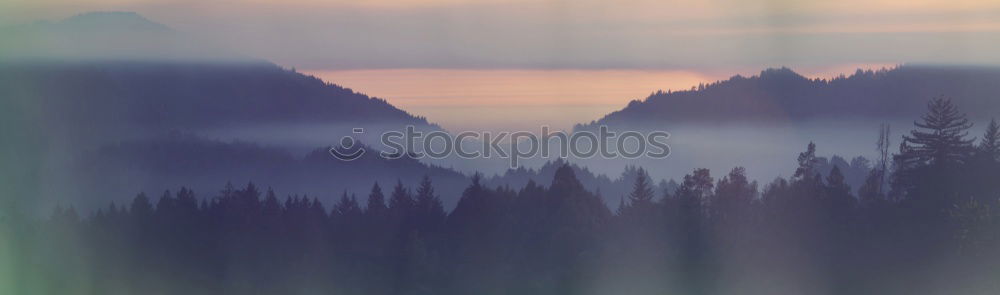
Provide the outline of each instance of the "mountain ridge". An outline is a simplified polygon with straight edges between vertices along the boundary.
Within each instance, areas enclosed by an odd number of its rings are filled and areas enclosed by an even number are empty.
[[[190,61],[194,60],[207,61],[251,61],[255,58],[246,56],[233,49],[213,41],[195,38],[161,23],[149,19],[135,12],[125,11],[96,11],[80,13],[60,20],[51,21],[45,20],[0,27],[0,37],[8,41],[0,44],[0,61],[122,61],[157,60]]]
[[[893,119],[916,117],[923,111],[924,102],[936,96],[949,96],[974,118],[979,119],[991,117],[987,110],[1000,108],[1000,103],[995,98],[995,93],[1000,93],[1000,67],[945,66],[927,65],[902,65],[898,67],[875,70],[857,70],[854,74],[839,76],[831,79],[807,78],[786,67],[765,69],[756,75],[748,77],[735,75],[728,79],[700,85],[690,90],[656,92],[641,100],[633,100],[623,108],[590,122],[576,125],[574,129],[585,130],[598,125],[609,125],[634,127],[654,124],[732,122],[781,122],[833,118],[854,118]]]

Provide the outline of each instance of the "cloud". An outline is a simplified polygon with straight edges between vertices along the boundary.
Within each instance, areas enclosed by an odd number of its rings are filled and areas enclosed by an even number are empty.
[[[707,1],[643,0],[604,1],[594,0],[474,0],[274,1],[254,0],[241,2],[217,1],[90,0],[62,5],[50,3],[30,11],[57,11],[62,7],[99,6],[104,5],[132,9],[186,33],[222,43],[253,56],[269,59],[284,65],[316,69],[385,68],[658,68],[860,63],[998,63],[998,56],[989,49],[1000,45],[1000,2],[963,0],[941,4],[930,1],[867,1],[853,0],[832,2],[711,0]]]

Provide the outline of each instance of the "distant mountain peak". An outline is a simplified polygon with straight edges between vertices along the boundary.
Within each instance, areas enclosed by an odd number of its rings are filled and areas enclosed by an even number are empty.
[[[791,69],[787,67],[780,67],[778,68],[769,68],[764,70],[760,72],[759,77],[763,79],[774,78],[801,78],[805,79],[805,77],[799,74]]]
[[[927,100],[938,95],[945,95],[952,98],[974,118],[988,118],[994,115],[989,112],[1000,107],[1000,102],[993,97],[1000,92],[1000,67],[936,66],[900,66],[875,70],[857,70],[851,76],[843,75],[830,79],[812,79],[801,75],[786,67],[764,69],[757,75],[747,78],[738,75],[726,80],[715,82],[687,91],[657,92],[640,101],[633,101],[623,108],[588,124],[580,125],[576,129],[586,130],[599,125],[614,125],[639,128],[667,123],[692,122],[752,122],[799,121],[832,118],[844,118],[886,120],[916,117],[921,114]]]
[[[169,27],[159,23],[154,22],[135,12],[121,11],[99,11],[95,12],[89,12],[78,14],[57,23],[62,26],[71,26],[75,28],[96,29],[142,30],[161,31],[170,31]]]
[[[72,60],[79,61],[136,60],[243,61],[249,59],[231,48],[208,40],[202,40],[149,19],[135,12],[119,11],[84,12],[59,21],[42,21],[7,27],[0,27],[0,39],[16,41],[0,42],[0,60]]]

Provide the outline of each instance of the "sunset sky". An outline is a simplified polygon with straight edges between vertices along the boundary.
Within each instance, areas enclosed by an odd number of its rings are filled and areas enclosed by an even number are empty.
[[[43,20],[58,20],[86,11],[132,11],[184,33],[250,56],[260,57],[381,98],[451,128],[492,126],[499,120],[509,120],[496,111],[505,107],[528,109],[520,123],[546,123],[563,129],[577,122],[589,121],[658,89],[685,89],[702,82],[710,82],[738,74],[753,74],[767,67],[788,66],[808,76],[828,77],[837,72],[852,72],[855,67],[873,68],[899,64],[1000,64],[995,50],[1000,47],[1000,1],[855,0],[837,1],[645,0],[372,0],[350,1],[292,0],[198,0],[0,0],[0,26]],[[514,122],[504,127],[519,127]]]
[[[695,85],[726,79],[736,74],[747,76],[756,74],[760,69],[727,71],[683,70],[485,70],[460,69],[377,69],[373,70],[319,70],[306,72],[323,79],[347,86],[369,95],[386,98],[392,103],[412,113],[426,117],[450,130],[519,130],[538,131],[539,125],[547,125],[556,129],[569,130],[575,123],[584,123],[621,108],[631,100],[644,98],[655,90],[685,90]],[[850,73],[858,69],[876,69],[896,66],[891,64],[848,64],[828,67],[805,67],[798,69],[800,74],[813,78],[831,78],[843,73]]]

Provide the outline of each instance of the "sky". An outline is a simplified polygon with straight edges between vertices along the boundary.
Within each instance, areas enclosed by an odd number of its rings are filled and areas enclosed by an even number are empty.
[[[61,19],[84,11],[107,10],[133,11],[182,31],[293,67],[309,69],[430,68],[633,69],[720,68],[769,65],[812,66],[853,63],[999,63],[1000,56],[993,53],[1000,43],[1000,1],[856,0],[831,1],[749,0],[714,0],[692,1],[662,0],[388,0],[245,0],[0,0],[0,23],[16,23],[44,19]]]
[[[899,64],[1000,64],[1000,1],[858,0],[820,1],[764,0],[705,0],[699,1],[649,0],[243,0],[0,0],[0,25],[24,23],[42,19],[59,20],[86,11],[133,11],[178,31],[249,56],[260,57],[387,100],[451,129],[502,125],[506,128],[543,124],[564,128],[574,123],[590,121],[659,89],[686,89],[698,83],[724,79],[735,74],[753,74],[767,67],[787,66],[805,74],[823,76],[836,69],[850,74],[853,66],[868,68]],[[505,109],[520,109],[525,117],[513,123],[503,115]]]
[[[760,69],[729,69],[725,71],[710,71],[695,69],[657,70],[614,69],[596,70],[497,69],[358,69],[354,70],[318,70],[305,73],[346,86],[369,95],[385,98],[395,105],[417,115],[423,116],[451,131],[538,131],[543,124],[555,130],[571,130],[574,124],[585,123],[622,108],[631,100],[641,99],[658,90],[685,90],[695,85],[726,79],[736,74],[750,76],[758,73]],[[858,69],[877,69],[897,66],[892,64],[846,64],[835,66],[798,68],[799,73],[810,78],[832,78],[843,73],[851,73]]]

